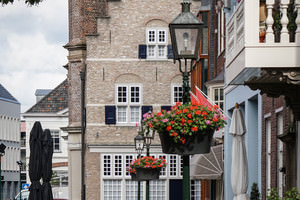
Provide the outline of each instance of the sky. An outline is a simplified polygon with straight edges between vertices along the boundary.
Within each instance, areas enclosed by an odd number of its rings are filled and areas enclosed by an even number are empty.
[[[24,0],[15,0],[14,4],[10,4],[3,6],[0,5],[0,82],[21,104],[21,113],[25,112],[36,103],[35,96],[36,89],[53,89],[66,79],[67,70],[63,67],[67,62],[67,50],[62,47],[68,43],[68,0],[45,0],[36,6],[29,6],[25,5]]]

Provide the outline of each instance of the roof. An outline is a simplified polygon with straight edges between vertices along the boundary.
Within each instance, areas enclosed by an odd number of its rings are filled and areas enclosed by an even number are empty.
[[[60,85],[59,85],[49,93],[45,96],[38,102],[34,105],[28,110],[24,113],[56,113],[68,107],[68,96],[67,98],[68,91],[68,83],[66,78]]]
[[[16,103],[20,104],[19,103],[16,98],[13,97],[4,87],[4,85],[3,87],[1,83],[0,86],[0,99],[3,100],[15,103]]]
[[[209,85],[219,83],[223,83],[224,81],[224,73],[222,70],[215,78],[211,80],[206,82],[206,85]]]

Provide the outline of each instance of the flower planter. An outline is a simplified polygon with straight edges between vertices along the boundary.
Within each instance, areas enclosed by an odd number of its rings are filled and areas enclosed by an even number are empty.
[[[188,155],[199,154],[205,154],[210,152],[210,149],[214,130],[209,130],[207,131],[198,131],[197,134],[191,136],[187,138],[185,144],[179,143],[175,143],[173,139],[174,138],[170,136],[168,132],[163,132],[159,133],[160,141],[161,141],[162,149],[163,153],[170,154]]]
[[[133,181],[139,181],[137,178],[135,173],[130,173],[131,179]]]
[[[161,168],[136,168],[136,179],[139,181],[154,180],[159,179],[159,176]]]

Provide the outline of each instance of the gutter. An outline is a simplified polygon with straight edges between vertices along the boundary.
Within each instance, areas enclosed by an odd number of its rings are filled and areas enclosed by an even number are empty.
[[[84,66],[84,70],[80,72],[81,84],[81,106],[82,110],[81,115],[81,127],[82,125],[81,142],[82,146],[81,147],[81,200],[85,200],[86,198],[86,194],[85,173],[85,159],[86,147],[85,140],[86,122],[86,117],[85,98],[85,90],[86,72],[86,63]]]

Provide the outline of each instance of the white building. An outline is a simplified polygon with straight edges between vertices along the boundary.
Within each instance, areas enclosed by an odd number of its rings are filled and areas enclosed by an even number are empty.
[[[5,153],[1,159],[1,169],[2,191],[2,199],[13,199],[16,194],[19,190],[19,166],[17,165],[17,161],[20,160],[20,114],[20,104],[0,83],[0,142],[6,146]]]
[[[54,176],[54,181],[52,181],[53,192],[54,198],[68,198],[68,154],[67,147],[68,137],[66,133],[59,128],[67,126],[68,122],[67,94],[67,81],[65,80],[59,85],[49,93],[42,98],[34,105],[30,109],[24,113],[22,115],[26,123],[26,162],[29,163],[29,157],[30,153],[29,142],[30,132],[32,128],[35,121],[40,121],[43,129],[44,130],[49,128],[53,139],[53,147],[54,149],[52,163],[52,168]],[[30,182],[29,176],[27,176],[27,182]]]

